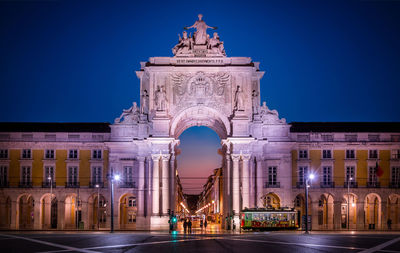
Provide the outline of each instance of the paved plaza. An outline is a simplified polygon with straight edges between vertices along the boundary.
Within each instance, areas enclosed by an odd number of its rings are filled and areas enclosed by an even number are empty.
[[[163,232],[118,232],[111,234],[107,232],[21,232],[8,233],[4,232],[0,234],[0,243],[2,252],[129,252],[256,252],[400,252],[400,233],[381,232],[375,233],[353,232],[316,232],[306,235],[302,232],[295,231],[285,232],[277,232],[215,233],[194,228],[193,234],[185,234],[181,232],[175,232],[171,234]]]

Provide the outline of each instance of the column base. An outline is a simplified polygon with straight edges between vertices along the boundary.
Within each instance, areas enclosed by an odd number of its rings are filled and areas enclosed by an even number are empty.
[[[149,230],[150,228],[150,221],[149,217],[139,216],[136,219],[136,230]]]
[[[167,216],[151,216],[150,219],[150,230],[169,230],[169,225],[168,220],[169,222],[169,217]]]

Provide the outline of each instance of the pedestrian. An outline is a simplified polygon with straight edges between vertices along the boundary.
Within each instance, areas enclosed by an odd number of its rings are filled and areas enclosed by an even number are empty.
[[[203,220],[200,220],[200,227],[202,231],[203,229]]]
[[[191,219],[189,219],[188,224],[188,232],[191,233],[192,233],[192,223]]]
[[[388,230],[391,230],[392,220],[390,218],[387,220],[387,224]]]
[[[184,233],[186,234],[188,225],[187,219],[185,219],[183,225],[184,229]]]
[[[207,227],[208,222],[207,224],[207,220],[205,220],[204,225],[205,231]]]
[[[233,224],[232,225],[232,230],[235,231],[236,229],[236,227],[235,220],[232,220]]]

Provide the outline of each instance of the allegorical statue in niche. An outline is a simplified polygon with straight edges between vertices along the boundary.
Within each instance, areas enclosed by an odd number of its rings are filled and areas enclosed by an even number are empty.
[[[252,100],[253,114],[258,114],[259,112],[259,107],[258,96],[258,92],[255,90],[253,90],[252,93]]]
[[[240,86],[237,86],[237,89],[235,95],[235,101],[234,99],[235,105],[235,110],[240,111],[244,111],[244,94]]]
[[[192,26],[188,27],[184,27],[185,30],[193,28],[196,28],[196,32],[194,34],[194,43],[197,45],[205,45],[207,41],[207,33],[206,31],[208,28],[213,29],[217,29],[217,27],[212,27],[207,25],[202,19],[203,15],[201,14],[198,15],[199,20],[196,21]]]
[[[189,53],[192,48],[193,40],[189,35],[189,38],[186,31],[183,31],[183,37],[180,36],[180,34],[178,34],[179,36],[179,41],[177,45],[176,44],[172,50],[172,51],[174,55],[181,54],[185,54]]]
[[[121,123],[121,122],[123,118],[123,123],[133,123],[138,121],[139,119],[138,114],[139,116],[139,109],[136,102],[133,102],[133,105],[129,109],[123,110],[123,112],[120,117],[115,119],[114,123]]]
[[[217,32],[214,32],[213,37],[211,38],[209,38],[207,48],[213,53],[221,54],[225,56],[226,54],[225,52],[223,43],[220,39]]]
[[[147,90],[143,90],[141,102],[141,114],[147,114],[148,112],[148,98],[149,100]]]
[[[159,111],[165,111],[166,107],[166,93],[163,86],[158,86],[158,90],[156,92],[155,96],[156,110]]]

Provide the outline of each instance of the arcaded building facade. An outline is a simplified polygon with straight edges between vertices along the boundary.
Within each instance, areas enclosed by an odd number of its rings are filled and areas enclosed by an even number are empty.
[[[387,220],[391,219],[393,228],[400,229],[400,123],[287,123],[279,114],[260,101],[260,87],[264,72],[249,57],[226,57],[223,43],[215,33],[213,37],[206,36],[207,25],[200,19],[193,26],[196,30],[192,37],[184,33],[173,50],[174,57],[153,57],[142,63],[136,74],[139,79],[140,104],[135,102],[111,123],[0,123],[0,227],[10,229],[110,229],[111,215],[111,179],[115,174],[121,178],[114,181],[114,228],[119,229],[168,229],[168,210],[176,210],[182,200],[178,177],[177,150],[181,133],[192,126],[205,126],[214,130],[221,139],[222,168],[218,173],[218,189],[208,191],[213,194],[202,199],[219,204],[214,210],[221,221],[230,216],[239,224],[239,212],[247,207],[294,207],[304,214],[304,193],[306,177],[312,172],[317,176],[310,182],[309,203],[313,229],[387,229]]]

